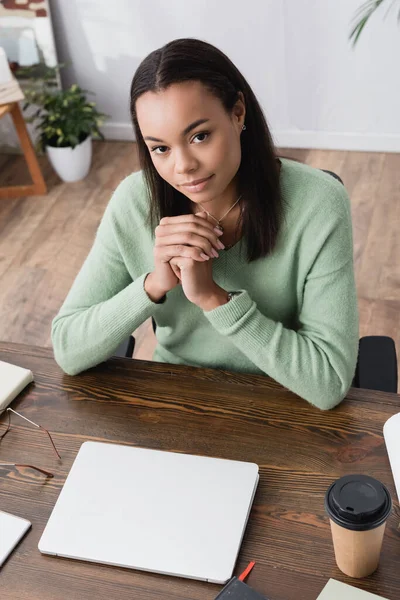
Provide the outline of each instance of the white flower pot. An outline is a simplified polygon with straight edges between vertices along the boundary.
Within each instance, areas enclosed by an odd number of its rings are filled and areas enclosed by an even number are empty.
[[[90,135],[85,140],[73,149],[70,147],[58,147],[46,146],[46,152],[51,163],[54,169],[62,180],[66,182],[71,182],[78,181],[85,178],[90,169],[92,156],[92,140]]]

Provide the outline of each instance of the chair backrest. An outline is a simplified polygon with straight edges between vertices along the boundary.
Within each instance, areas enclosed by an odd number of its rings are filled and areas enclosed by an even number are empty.
[[[343,184],[343,182],[341,178],[336,174],[333,172],[329,170],[321,169],[322,171],[327,173],[336,179],[341,183]]]
[[[360,339],[359,344],[359,351],[355,378],[353,383],[354,387],[383,391],[393,393],[397,393],[398,383],[398,377],[397,354],[394,340],[386,336],[365,336]]]

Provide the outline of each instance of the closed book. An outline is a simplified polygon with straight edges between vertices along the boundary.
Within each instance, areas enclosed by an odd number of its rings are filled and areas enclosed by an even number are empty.
[[[33,381],[33,373],[29,370],[0,360],[0,415],[12,401],[29,383]]]
[[[229,582],[217,596],[215,600],[268,600],[266,597],[260,594],[239,579],[234,576]]]

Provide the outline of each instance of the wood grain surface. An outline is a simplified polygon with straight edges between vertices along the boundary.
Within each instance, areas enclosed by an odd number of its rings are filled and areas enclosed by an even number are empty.
[[[11,404],[13,408],[51,431],[62,458],[58,462],[45,433],[12,416],[13,428],[0,444],[0,462],[33,463],[54,473],[56,477],[47,480],[40,474],[25,468],[0,467],[0,509],[30,519],[33,527],[5,564],[0,575],[1,600],[44,600],[161,599],[210,600],[216,597],[222,586],[131,570],[41,555],[37,547],[41,535],[81,444],[87,440],[105,441],[164,450],[256,462],[260,468],[260,481],[235,571],[238,575],[252,559],[257,563],[247,582],[270,600],[315,600],[329,578],[333,577],[393,600],[400,598],[400,513],[382,434],[383,423],[392,415],[400,411],[400,396],[354,389],[340,406],[329,412],[323,412],[311,406],[267,377],[243,375],[220,371],[126,359],[112,359],[78,376],[72,377],[63,374],[54,361],[51,350],[10,343],[0,343],[0,359],[31,369],[36,380]],[[324,493],[334,479],[348,473],[366,473],[387,484],[394,500],[394,510],[388,522],[379,569],[374,575],[361,581],[351,580],[340,572],[335,564],[328,520],[324,512]]]

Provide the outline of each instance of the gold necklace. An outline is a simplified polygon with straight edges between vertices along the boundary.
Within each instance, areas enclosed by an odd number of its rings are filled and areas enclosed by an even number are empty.
[[[229,213],[238,203],[242,197],[242,195],[240,195],[238,199],[236,201],[220,219],[215,218],[212,214],[208,211],[199,203],[200,206],[207,214],[210,217],[218,224],[215,226],[223,232],[224,230],[221,224],[222,221]]]

